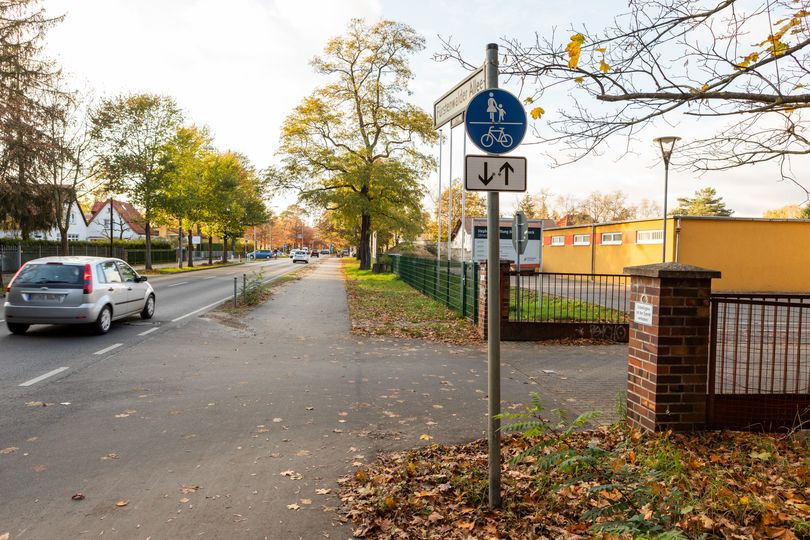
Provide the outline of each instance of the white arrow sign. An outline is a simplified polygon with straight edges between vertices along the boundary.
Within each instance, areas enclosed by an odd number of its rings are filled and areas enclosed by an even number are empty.
[[[525,192],[527,190],[526,173],[527,165],[525,157],[503,157],[479,155],[467,155],[465,159],[465,190],[470,191]]]

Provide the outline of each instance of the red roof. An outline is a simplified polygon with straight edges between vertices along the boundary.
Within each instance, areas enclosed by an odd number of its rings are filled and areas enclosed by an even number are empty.
[[[129,228],[135,233],[141,235],[145,234],[145,220],[138,210],[130,203],[125,201],[113,200],[113,208],[126,223]],[[110,199],[103,201],[95,201],[90,211],[91,215],[91,223],[95,218],[109,203]],[[158,232],[153,230],[152,233],[154,235]]]

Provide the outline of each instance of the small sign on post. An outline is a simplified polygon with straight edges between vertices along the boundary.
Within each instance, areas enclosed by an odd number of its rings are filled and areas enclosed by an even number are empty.
[[[466,155],[465,160],[465,190],[470,191],[494,191],[523,192],[527,190],[526,176],[527,162],[525,157],[508,157],[473,155]]]
[[[653,313],[653,305],[645,302],[636,302],[634,308],[634,322],[638,324],[648,325],[652,325]]]

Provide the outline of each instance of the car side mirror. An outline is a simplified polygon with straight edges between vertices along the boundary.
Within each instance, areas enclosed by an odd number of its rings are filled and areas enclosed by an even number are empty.
[[[139,276],[138,282],[146,282],[147,280],[147,276]]]

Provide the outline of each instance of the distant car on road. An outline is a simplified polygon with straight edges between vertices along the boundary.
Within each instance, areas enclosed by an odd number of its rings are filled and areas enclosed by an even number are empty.
[[[257,250],[247,254],[247,258],[250,260],[254,260],[269,259],[274,256],[274,252],[271,250]]]
[[[98,334],[106,334],[110,329],[112,321],[139,314],[142,319],[152,319],[156,304],[155,293],[145,276],[140,276],[125,262],[119,259],[96,257],[46,257],[25,263],[8,284],[4,312],[7,327],[13,334],[24,334],[32,324],[90,324]]]
[[[313,250],[310,254],[310,257],[314,257],[319,258],[319,252],[317,250]]]
[[[295,263],[299,262],[308,263],[308,257],[306,252],[302,250],[296,250],[292,252],[292,262]]]

